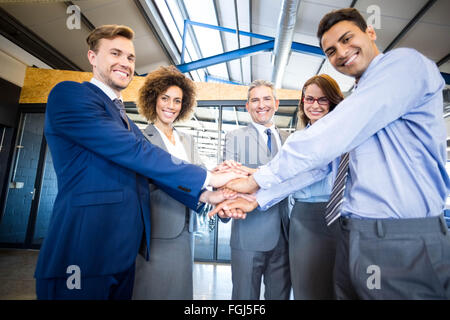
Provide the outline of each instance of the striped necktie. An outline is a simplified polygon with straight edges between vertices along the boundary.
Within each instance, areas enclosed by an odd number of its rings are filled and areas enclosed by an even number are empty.
[[[329,202],[327,204],[325,214],[325,219],[328,227],[336,220],[340,217],[340,208],[344,199],[344,195],[348,174],[349,156],[349,152],[343,154],[338,168],[338,172],[333,186]]]
[[[113,101],[115,105],[118,109],[120,113],[120,115],[123,120],[127,126],[127,130],[128,128],[129,132],[131,128],[130,125],[128,118],[126,114],[125,108],[123,102],[119,99],[115,98]]]

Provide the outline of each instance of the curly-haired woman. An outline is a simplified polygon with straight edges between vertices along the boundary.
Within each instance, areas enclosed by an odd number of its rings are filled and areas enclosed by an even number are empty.
[[[148,262],[141,254],[137,256],[133,299],[181,299],[186,300],[193,299],[193,230],[195,214],[182,204],[171,197],[157,186],[150,182],[151,198],[151,235],[150,256]],[[195,105],[195,84],[174,67],[160,67],[160,68],[148,74],[143,85],[140,89],[137,104],[139,113],[145,117],[150,124],[145,128],[144,133],[147,139],[154,144],[164,149],[173,155],[175,161],[183,160],[195,164],[200,164],[196,145],[192,137],[177,130],[173,127],[174,122],[189,119]]]

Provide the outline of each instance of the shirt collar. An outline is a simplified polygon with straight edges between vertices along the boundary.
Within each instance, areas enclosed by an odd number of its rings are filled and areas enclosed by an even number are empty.
[[[276,132],[275,124],[273,122],[272,125],[269,127],[267,127],[263,125],[257,123],[253,121],[252,122],[252,123],[258,131],[261,134],[265,134],[265,132],[268,128],[269,129],[273,132]]]
[[[375,66],[378,62],[384,55],[384,53],[379,53],[370,63],[366,70],[365,70],[363,74],[357,83],[355,80],[354,90],[355,89],[357,88],[359,83],[365,79],[367,74],[368,74],[368,71]]]
[[[99,80],[93,77],[90,81],[90,82],[98,87],[112,100],[119,98],[119,100],[123,101],[122,96],[117,97],[116,93],[114,92],[112,88],[107,85]]]

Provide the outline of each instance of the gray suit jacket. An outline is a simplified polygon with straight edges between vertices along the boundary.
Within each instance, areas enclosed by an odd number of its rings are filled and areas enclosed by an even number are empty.
[[[189,232],[195,231],[196,221],[196,213],[178,201],[174,199],[158,188],[150,182],[151,228],[151,238],[169,239],[178,237],[183,230],[186,222],[186,215],[189,215]],[[193,164],[197,164],[201,165],[195,142],[192,136],[177,131],[186,151],[189,161]],[[144,134],[151,143],[167,151],[164,143],[158,131],[152,123],[144,129]]]
[[[287,198],[266,211],[261,211],[257,209],[248,213],[246,219],[242,220],[233,220],[230,243],[231,248],[255,251],[267,251],[271,250],[277,245],[280,235],[282,229],[287,240],[288,238],[289,210]],[[237,161],[249,167],[255,168],[269,162],[273,158],[268,152],[267,146],[255,127],[251,124],[247,127],[238,129],[228,133],[225,138],[224,159]],[[277,129],[283,144],[289,134]],[[230,219],[222,219],[224,223]]]

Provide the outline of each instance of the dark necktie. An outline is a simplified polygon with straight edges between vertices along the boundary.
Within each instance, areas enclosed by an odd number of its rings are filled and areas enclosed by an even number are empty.
[[[349,156],[349,152],[343,154],[338,168],[338,172],[333,186],[329,202],[327,203],[325,215],[325,219],[328,226],[332,224],[336,220],[340,217],[340,208],[344,199],[344,195],[348,174]]]
[[[113,101],[115,105],[118,109],[120,113],[120,115],[123,120],[127,126],[127,129],[130,130],[130,124],[128,118],[126,114],[125,108],[123,102],[119,99],[115,98]]]
[[[268,138],[267,141],[267,147],[269,151],[269,154],[274,155],[277,153],[278,149],[276,142],[276,140],[271,131],[271,129],[266,129],[265,132],[266,133]]]

